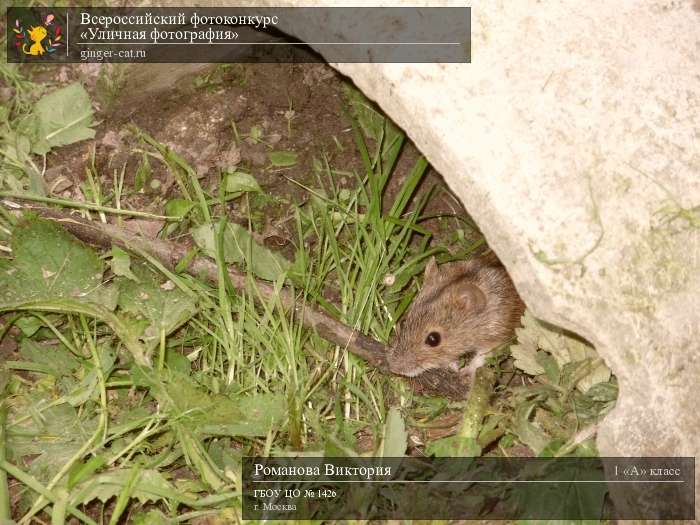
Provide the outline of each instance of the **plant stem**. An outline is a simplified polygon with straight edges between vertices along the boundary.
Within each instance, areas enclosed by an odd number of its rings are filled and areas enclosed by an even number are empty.
[[[43,197],[35,195],[13,192],[0,191],[0,198],[11,198],[50,204],[54,204],[65,207],[83,209],[107,213],[152,219],[175,221],[180,221],[178,217],[163,216],[140,211],[119,209],[90,203],[49,197]]]
[[[489,402],[495,380],[495,374],[493,370],[490,366],[483,366],[477,370],[473,384],[468,396],[465,410],[465,414],[458,435],[463,438],[468,438],[477,439],[481,430],[482,423],[489,405]]]

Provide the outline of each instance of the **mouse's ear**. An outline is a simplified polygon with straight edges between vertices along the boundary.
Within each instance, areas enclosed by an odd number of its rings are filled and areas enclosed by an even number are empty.
[[[425,268],[424,274],[424,278],[426,281],[432,279],[436,278],[438,274],[438,270],[437,266],[436,259],[433,255],[429,260]]]
[[[482,311],[486,305],[486,297],[482,290],[477,286],[471,283],[467,283],[467,284],[460,286],[457,291],[457,298],[464,308],[471,313],[477,313]]]

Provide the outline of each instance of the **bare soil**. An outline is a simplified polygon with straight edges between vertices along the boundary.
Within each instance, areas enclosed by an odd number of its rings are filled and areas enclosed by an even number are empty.
[[[177,194],[177,186],[165,166],[151,159],[152,182],[138,192],[128,192],[134,185],[135,175],[144,158],[143,147],[134,130],[138,128],[169,147],[195,168],[202,186],[215,194],[222,170],[237,168],[254,175],[266,194],[276,198],[253,200],[249,211],[240,200],[228,204],[227,214],[235,221],[244,222],[252,211],[254,227],[272,249],[284,249],[294,237],[289,219],[290,204],[305,202],[310,196],[305,187],[318,188],[313,162],[326,161],[337,172],[334,182],[338,187],[355,187],[363,169],[354,139],[344,89],[352,83],[325,64],[233,64],[211,66],[176,80],[172,88],[145,95],[123,78],[122,70],[111,65],[96,69],[93,65],[65,66],[55,73],[54,81],[65,82],[80,79],[97,102],[99,123],[95,139],[60,149],[48,158],[47,183],[66,198],[81,198],[85,190],[85,167],[91,165],[94,148],[94,167],[100,178],[104,194],[111,192],[114,178],[124,172],[123,206],[162,214],[165,202]],[[428,215],[465,213],[460,203],[448,190],[438,174],[430,169],[418,191],[424,191],[436,184],[444,191],[437,191],[426,209]],[[386,189],[385,203],[391,202],[421,153],[408,141]],[[449,223],[435,219],[422,224],[437,235],[466,226],[467,234],[478,235],[474,227],[457,221]],[[274,168],[267,153],[278,150],[296,152],[299,161],[292,167]],[[260,140],[249,138],[258,130]],[[133,91],[120,89],[123,84]]]

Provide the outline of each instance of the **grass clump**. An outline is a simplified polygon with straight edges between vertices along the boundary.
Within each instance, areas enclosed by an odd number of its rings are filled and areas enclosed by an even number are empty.
[[[4,362],[0,375],[0,470],[17,480],[10,505],[8,479],[0,477],[0,520],[20,517],[23,524],[40,513],[59,524],[73,516],[83,523],[111,522],[174,523],[211,516],[230,521],[240,521],[241,459],[245,455],[390,456],[407,452],[409,426],[436,427],[451,405],[444,399],[412,398],[399,379],[385,377],[303,325],[300,312],[314,304],[356,330],[387,343],[418,288],[417,281],[428,258],[436,254],[442,261],[467,257],[484,243],[478,236],[438,241],[427,227],[427,207],[436,190],[418,191],[429,165],[420,156],[397,188],[389,186],[405,143],[405,135],[352,90],[346,94],[362,172],[341,172],[322,154],[313,164],[312,182],[297,182],[306,197],[300,204],[263,194],[254,172],[223,170],[218,180],[208,184],[184,158],[147,132],[134,128],[142,159],[131,189],[126,187],[124,171],[115,175],[112,192],[105,191],[93,155],[86,182],[93,203],[59,200],[40,193],[41,171],[32,173],[8,156],[8,135],[19,131],[21,115],[36,115],[36,100],[15,103],[6,123],[2,161],[20,169],[1,177],[2,189],[50,204],[98,212],[102,221],[111,213],[166,219],[160,236],[191,234],[194,244],[189,256],[206,254],[217,262],[219,273],[215,283],[172,270],[145,253],[116,248],[101,254],[66,234],[60,227],[26,214],[21,220],[1,207],[0,226],[0,341],[13,341],[16,356]],[[521,402],[499,405],[500,413],[487,412],[470,431],[470,439],[506,450],[514,443],[537,439],[538,452],[572,452],[566,437],[576,422],[556,432],[560,447],[549,444],[553,434],[532,421],[531,414],[550,422],[585,408],[574,377],[584,378],[583,366],[541,356],[530,346],[520,353],[523,366],[500,374],[540,376],[549,386],[532,395],[501,385],[513,401],[521,393],[531,410],[518,412]],[[161,216],[123,209],[123,197],[146,186],[153,166],[166,169],[174,189]],[[296,235],[288,259],[264,246],[256,229],[261,206],[285,211]],[[286,309],[278,294],[263,300],[253,276],[294,291],[299,309]],[[246,270],[250,286],[245,290],[234,289],[225,268],[233,263]],[[280,168],[298,160],[295,152],[279,151],[270,156],[271,167]],[[231,206],[247,211],[247,222],[230,220]],[[597,391],[595,401],[609,407],[611,391]],[[89,134],[89,118],[78,134],[64,136],[66,141]],[[600,406],[589,403],[586,422],[593,421]],[[201,88],[218,85],[217,76],[205,77]],[[14,98],[24,96],[18,79]],[[353,184],[339,184],[342,177],[351,177]],[[444,215],[439,220],[466,220]]]
[[[13,514],[25,522],[42,511],[58,523],[72,515],[88,524],[96,521],[85,505],[118,519],[145,520],[147,504],[158,504],[158,512],[178,516],[240,512],[240,459],[244,454],[351,454],[406,450],[398,412],[387,418],[387,380],[338,347],[334,347],[303,326],[297,312],[284,309],[280,300],[260,301],[254,285],[242,292],[233,289],[223,268],[236,262],[255,275],[295,289],[299,304],[319,304],[337,318],[386,342],[397,318],[409,302],[399,293],[421,269],[430,234],[419,226],[428,193],[412,204],[411,199],[428,166],[423,158],[418,161],[395,198],[387,205],[383,202],[386,186],[405,139],[396,131],[376,143],[378,152],[372,155],[358,126],[355,131],[365,173],[356,175],[356,189],[338,188],[333,167],[323,158],[315,164],[316,187],[308,187],[309,202],[289,208],[298,235],[293,262],[269,266],[280,257],[258,243],[245,226],[229,222],[225,212],[227,202],[248,199],[248,190],[236,184],[237,195],[202,185],[188,162],[142,131],[144,157],[166,165],[179,189],[175,209],[194,234],[199,250],[215,258],[221,269],[218,283],[210,285],[188,275],[168,271],[154,260],[115,248],[103,255],[62,232],[60,227],[31,216],[4,215],[0,221],[6,236],[8,258],[0,259],[2,336],[16,342],[19,359],[5,361],[2,388],[5,456],[0,466],[21,483]],[[100,197],[96,210],[106,213],[121,206],[101,189],[100,175],[95,169],[87,181]],[[357,436],[367,437],[360,448]]]

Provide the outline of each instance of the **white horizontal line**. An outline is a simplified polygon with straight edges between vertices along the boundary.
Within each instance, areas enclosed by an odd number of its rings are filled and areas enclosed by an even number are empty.
[[[294,43],[278,42],[181,42],[116,42],[112,43],[108,42],[78,42],[77,45],[174,45],[320,45],[351,45],[374,46],[397,46],[401,45],[434,46],[460,46],[464,43],[456,42],[392,42],[313,42],[309,43],[305,42]]]
[[[641,480],[637,481],[627,480],[612,480],[608,481],[604,480],[600,481],[594,480],[516,480],[455,480],[453,481],[447,480],[347,480],[249,480],[254,483],[318,483],[332,484],[341,483],[380,483],[384,484],[391,483],[686,483],[686,480]]]

